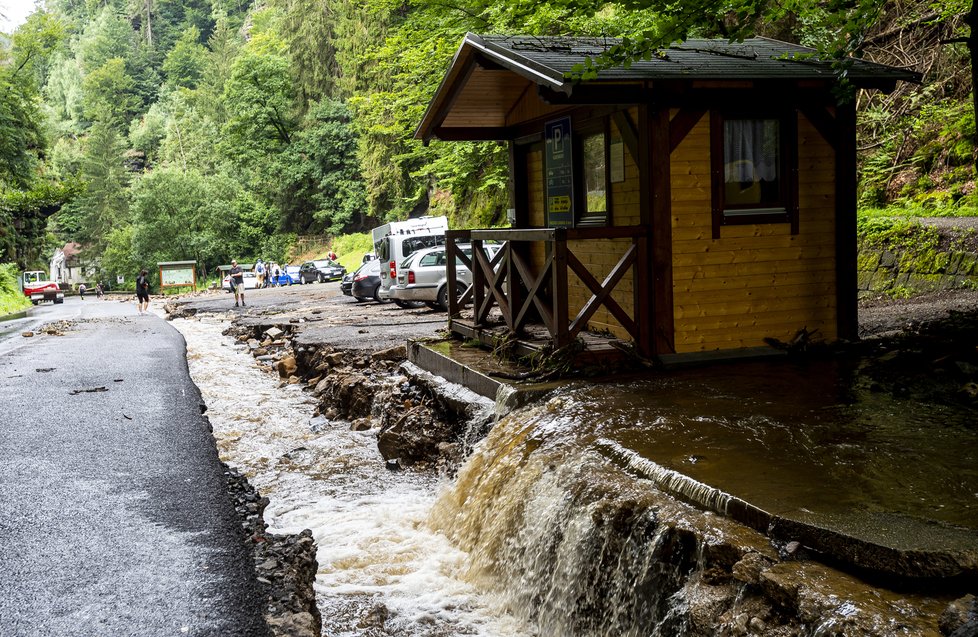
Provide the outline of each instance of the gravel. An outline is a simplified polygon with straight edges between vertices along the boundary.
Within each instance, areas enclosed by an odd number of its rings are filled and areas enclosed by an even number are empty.
[[[884,296],[864,299],[859,302],[859,336],[863,338],[888,336],[918,325],[945,320],[956,312],[978,313],[978,290],[948,290],[921,295],[907,299],[891,299]]]

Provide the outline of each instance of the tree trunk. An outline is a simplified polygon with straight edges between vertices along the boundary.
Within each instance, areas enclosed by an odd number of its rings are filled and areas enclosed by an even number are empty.
[[[971,8],[965,19],[970,31],[967,39],[967,43],[970,55],[971,68],[972,90],[973,111],[978,117],[978,11],[973,0]],[[976,160],[975,168],[978,173],[978,160]]]

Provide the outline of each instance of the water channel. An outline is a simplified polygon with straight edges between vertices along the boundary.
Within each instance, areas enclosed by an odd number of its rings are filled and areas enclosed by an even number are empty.
[[[680,636],[694,633],[687,618],[693,606],[711,604],[698,579],[686,576],[704,562],[710,546],[755,546],[759,554],[773,550],[762,534],[664,496],[644,478],[641,459],[654,457],[664,466],[755,501],[770,511],[820,521],[846,521],[877,540],[905,528],[936,528],[935,544],[952,537],[973,541],[978,524],[978,439],[968,414],[948,405],[907,405],[879,395],[854,395],[845,373],[828,363],[793,371],[758,363],[601,385],[573,385],[557,391],[547,401],[500,420],[453,479],[423,473],[387,471],[377,450],[375,432],[352,432],[348,423],[310,419],[315,403],[296,385],[278,386],[245,349],[221,334],[227,324],[215,319],[173,321],[186,338],[191,374],[203,393],[223,461],[241,469],[271,502],[265,514],[273,532],[296,532],[310,527],[318,545],[317,597],[326,635],[384,636]],[[821,606],[811,601],[803,635],[828,635],[860,615],[871,634],[936,635],[936,617],[951,596],[889,592],[815,563],[791,562],[784,573],[818,592]],[[729,609],[742,602],[739,588],[719,608]]]

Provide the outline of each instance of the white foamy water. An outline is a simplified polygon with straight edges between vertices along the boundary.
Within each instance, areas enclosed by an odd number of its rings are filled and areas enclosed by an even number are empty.
[[[221,334],[227,322],[208,319],[172,321],[186,339],[191,376],[202,392],[222,460],[246,473],[253,485],[271,501],[264,515],[272,532],[294,533],[311,528],[318,547],[317,599],[323,619],[324,634],[339,636],[386,635],[440,637],[471,635],[490,637],[521,637],[535,632],[501,610],[503,602],[462,580],[468,556],[428,526],[427,519],[442,484],[432,476],[408,472],[388,472],[377,449],[375,432],[353,432],[347,422],[336,421],[314,434],[309,425],[315,402],[298,386],[278,387],[278,377],[263,370],[247,350]],[[369,620],[387,612],[386,623]]]

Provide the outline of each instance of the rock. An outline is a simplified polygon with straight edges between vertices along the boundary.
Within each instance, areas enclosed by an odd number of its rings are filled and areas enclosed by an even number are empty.
[[[298,384],[302,381],[301,380],[298,376],[293,375],[288,378],[288,384]]]
[[[761,635],[765,634],[766,624],[763,620],[758,617],[752,617],[748,623],[748,626],[753,634]]]
[[[22,337],[23,337],[27,338],[32,337],[35,335],[34,332],[30,331],[26,331],[22,333]]]
[[[342,366],[344,360],[344,354],[341,352],[335,352],[324,357],[323,361],[332,367]]]
[[[360,620],[358,627],[362,629],[373,628],[382,628],[390,616],[390,610],[383,604],[377,604]]]
[[[407,356],[406,349],[406,345],[401,344],[397,346],[375,352],[371,356],[372,361],[397,361],[397,362],[405,360]]]
[[[314,387],[319,383],[322,378],[321,376],[317,376],[307,381],[307,385]]]
[[[247,344],[250,350],[257,350],[260,346],[260,344],[257,339],[247,339]]]
[[[941,633],[946,636],[957,635],[957,631],[965,627],[970,623],[974,624],[978,623],[978,600],[972,593],[950,603],[945,609],[940,616],[938,624]]]
[[[759,582],[765,595],[789,614],[794,614],[798,612],[800,584],[794,572],[788,570],[776,568],[770,568],[759,573]]]
[[[320,395],[324,393],[328,387],[330,383],[329,378],[323,378],[314,387],[313,391],[316,395]]]
[[[272,327],[267,330],[264,333],[269,339],[274,340],[284,335],[284,331],[276,327]]]
[[[372,428],[372,422],[370,418],[357,418],[351,425],[351,430],[356,431],[364,431],[368,430]]]
[[[266,615],[266,622],[271,630],[273,635],[277,637],[320,637],[320,631],[317,627],[319,623],[311,613],[307,612],[300,612],[270,617]]]
[[[743,558],[733,565],[732,572],[734,579],[747,584],[757,584],[763,571],[771,566],[771,562],[769,560],[758,553],[751,552],[746,554]]]
[[[280,377],[287,378],[295,374],[297,370],[297,363],[295,358],[291,356],[287,356],[278,361],[277,367]]]

